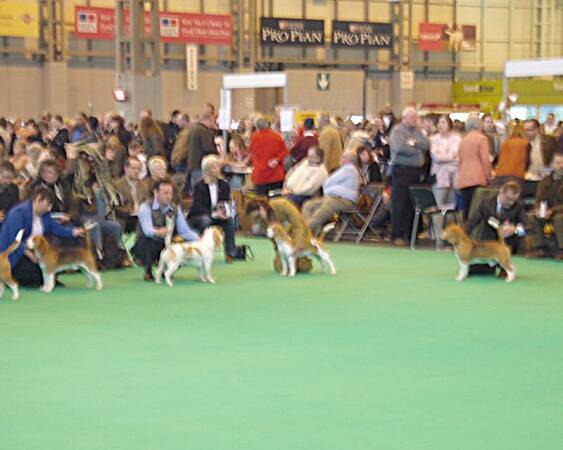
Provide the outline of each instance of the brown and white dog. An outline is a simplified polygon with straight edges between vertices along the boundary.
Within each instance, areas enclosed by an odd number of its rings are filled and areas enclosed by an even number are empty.
[[[60,272],[70,269],[80,269],[84,271],[88,280],[87,287],[90,288],[94,286],[94,282],[97,290],[101,290],[103,287],[102,279],[97,269],[96,261],[91,250],[91,244],[90,231],[96,224],[87,224],[83,227],[87,230],[85,234],[86,247],[58,247],[52,244],[44,236],[38,236],[28,239],[27,244],[28,248],[33,251],[39,260],[39,264],[43,274],[44,283],[40,290],[49,294],[54,289],[55,283],[55,275]]]
[[[308,257],[316,258],[320,263],[324,273],[328,267],[332,275],[336,275],[336,269],[328,252],[322,247],[323,235],[335,226],[333,224],[329,224],[323,228],[321,235],[317,238],[312,238],[310,244],[304,249],[296,249],[289,235],[281,224],[275,222],[267,228],[267,236],[275,242],[281,261],[282,267],[281,276],[295,277],[297,258]]]
[[[12,300],[16,300],[19,299],[19,292],[18,283],[14,279],[11,272],[11,265],[8,257],[18,248],[21,242],[24,231],[23,229],[18,232],[14,241],[4,252],[0,253],[0,298],[3,296],[6,284],[11,289],[12,293]]]
[[[200,279],[203,282],[216,283],[211,273],[212,263],[213,265],[215,251],[221,248],[223,241],[223,231],[218,226],[212,226],[205,229],[200,239],[192,242],[172,243],[170,235],[166,239],[166,243],[165,247],[161,253],[158,267],[155,278],[156,283],[160,285],[163,273],[168,286],[173,287],[172,277],[177,270],[182,266],[191,266],[197,268]]]
[[[498,263],[507,273],[506,282],[512,282],[515,278],[516,274],[516,270],[511,260],[511,253],[509,247],[505,244],[501,228],[499,228],[499,241],[476,241],[470,238],[460,226],[456,224],[451,224],[442,232],[442,239],[452,244],[460,266],[456,279],[462,282],[468,275],[470,262],[474,260],[479,260],[488,262],[492,265]]]

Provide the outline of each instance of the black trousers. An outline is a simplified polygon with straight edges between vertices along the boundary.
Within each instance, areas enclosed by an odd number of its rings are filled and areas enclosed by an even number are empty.
[[[210,226],[217,226],[221,227],[224,233],[224,251],[225,255],[234,257],[236,255],[235,232],[235,225],[233,219],[225,220],[217,220],[208,215],[198,215],[189,218],[189,225],[193,228],[200,234],[207,228]]]
[[[138,237],[138,239],[133,248],[133,253],[135,257],[141,261],[145,269],[146,273],[152,273],[152,266],[159,261],[160,254],[164,247],[164,240],[158,240],[149,238],[145,236]]]
[[[392,170],[392,186],[391,207],[392,239],[402,238],[405,242],[409,242],[414,220],[414,208],[412,204],[409,192],[410,185],[419,184],[421,177],[424,172],[422,168],[402,166],[394,166]]]
[[[24,255],[18,262],[12,270],[12,274],[14,278],[21,286],[32,287],[40,287],[43,283],[43,275],[41,270],[38,264],[34,263],[31,259]]]
[[[279,181],[279,182],[257,185],[255,187],[257,195],[266,196],[268,196],[268,192],[271,190],[275,190],[282,189],[283,187],[283,181]]]
[[[472,201],[473,196],[475,192],[480,186],[467,187],[469,188],[460,189],[460,193],[462,200],[462,216],[463,222],[466,222],[468,219]]]

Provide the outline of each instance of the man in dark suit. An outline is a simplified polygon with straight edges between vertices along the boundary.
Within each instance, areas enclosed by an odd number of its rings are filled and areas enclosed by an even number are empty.
[[[202,160],[204,156],[218,153],[214,140],[215,130],[216,127],[214,118],[209,114],[203,114],[199,121],[193,125],[188,136],[188,144],[187,167],[190,178],[190,185],[193,191],[196,183],[202,178],[201,166]]]
[[[517,252],[519,238],[525,237],[528,226],[528,221],[525,213],[524,206],[519,200],[521,190],[519,185],[515,182],[508,182],[503,185],[500,190],[498,196],[488,199],[484,199],[479,206],[469,218],[466,224],[466,231],[469,236],[481,224],[480,234],[476,238],[480,240],[498,240],[498,231],[490,223],[495,222],[502,226],[502,232],[506,243],[512,250],[513,255]]]

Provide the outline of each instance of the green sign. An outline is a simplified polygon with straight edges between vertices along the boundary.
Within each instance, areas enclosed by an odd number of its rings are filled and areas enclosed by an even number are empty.
[[[516,105],[552,105],[563,104],[563,79],[558,78],[553,80],[531,79],[515,79],[509,80],[508,87],[508,94],[513,94],[517,96]],[[479,104],[483,110],[496,110],[503,97],[503,84],[502,80],[494,80],[490,81],[467,81],[454,83],[454,87],[453,102],[457,104]]]

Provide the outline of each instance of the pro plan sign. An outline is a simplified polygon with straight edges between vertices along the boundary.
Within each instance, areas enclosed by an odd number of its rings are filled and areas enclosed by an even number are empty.
[[[348,21],[332,21],[332,46],[338,47],[355,48],[392,48],[392,37],[393,33],[392,24],[385,23],[350,22]]]
[[[261,17],[260,40],[263,45],[287,45],[310,46],[321,46],[325,44],[324,27],[324,20],[311,20],[272,18]]]
[[[316,74],[316,82],[317,90],[322,91],[328,91],[330,88],[330,74],[326,72],[321,72]]]

